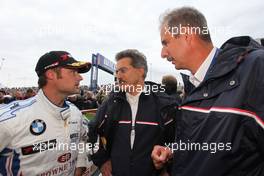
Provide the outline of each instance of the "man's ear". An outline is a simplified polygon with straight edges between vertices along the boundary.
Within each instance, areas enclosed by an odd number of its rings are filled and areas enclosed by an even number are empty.
[[[193,39],[194,35],[194,33],[193,35],[191,31],[188,31],[188,32],[184,34],[185,41],[188,42],[186,43],[190,45]]]
[[[145,73],[144,68],[139,68],[138,71],[143,78],[144,78],[144,71]]]
[[[55,77],[55,72],[52,70],[50,69],[46,71],[45,74],[46,78],[49,80],[53,80]]]

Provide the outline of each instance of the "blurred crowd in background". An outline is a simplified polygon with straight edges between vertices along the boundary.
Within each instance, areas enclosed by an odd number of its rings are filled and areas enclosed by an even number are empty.
[[[88,86],[81,86],[80,91],[81,89],[80,94],[75,94],[68,97],[68,101],[69,101],[74,104],[81,110],[88,109],[92,109],[96,108],[101,104],[105,97],[107,93],[107,91],[105,91],[104,86],[102,86],[96,90],[94,91],[90,91]],[[38,87],[20,87],[18,88],[1,88],[0,91],[0,106],[12,102],[12,101],[21,100],[27,99],[36,95],[38,91]]]
[[[81,110],[94,109],[98,108],[103,101],[111,91],[110,92],[111,88],[115,85],[111,84],[107,84],[99,86],[96,90],[92,91],[89,90],[91,89],[87,86],[81,86],[80,89],[80,94],[75,94],[68,97],[68,101],[69,101],[74,104]],[[12,101],[21,100],[27,99],[36,95],[38,91],[38,87],[18,87],[16,88],[1,88],[0,91],[0,106],[12,102]],[[171,96],[173,96],[177,97],[178,95],[183,96],[183,92],[182,87],[179,88],[177,80],[173,75],[165,75],[162,79],[162,83],[165,87],[165,93]]]

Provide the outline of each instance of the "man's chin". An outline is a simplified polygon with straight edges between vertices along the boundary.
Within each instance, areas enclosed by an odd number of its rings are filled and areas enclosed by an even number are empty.
[[[178,64],[177,66],[174,62],[173,64],[175,68],[175,69],[180,70],[178,69],[182,69]]]
[[[80,92],[80,88],[79,87],[75,87],[75,89],[71,92],[74,94],[79,94]]]

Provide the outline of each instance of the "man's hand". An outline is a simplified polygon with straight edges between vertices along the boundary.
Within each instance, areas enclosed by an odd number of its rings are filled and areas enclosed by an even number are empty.
[[[110,160],[106,161],[101,167],[100,170],[102,174],[102,176],[111,176],[112,174],[112,165]]]
[[[168,147],[166,147],[157,145],[155,146],[154,147],[151,155],[155,168],[157,169],[161,169],[167,161],[171,158],[172,158],[172,153]]]

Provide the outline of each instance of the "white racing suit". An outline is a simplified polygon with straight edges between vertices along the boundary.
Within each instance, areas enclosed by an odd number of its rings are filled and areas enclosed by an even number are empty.
[[[88,130],[86,120],[84,120],[80,111],[72,104],[66,101],[63,108],[53,105],[44,94],[42,90],[40,90],[36,96],[26,100],[13,102],[7,105],[0,107],[0,175],[24,175],[29,176],[38,175],[42,176],[63,175],[73,175],[76,167],[86,167],[88,162],[86,151],[84,147]]]

